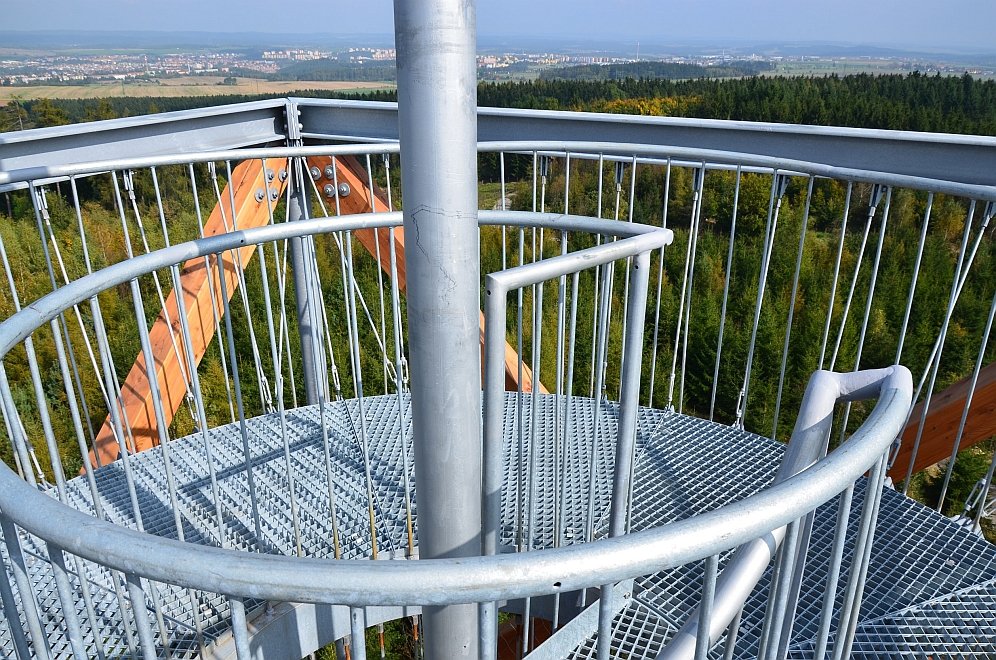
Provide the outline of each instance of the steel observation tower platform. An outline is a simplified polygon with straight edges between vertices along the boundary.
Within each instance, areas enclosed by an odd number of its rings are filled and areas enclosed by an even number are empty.
[[[412,658],[996,658],[996,548],[985,536],[994,507],[992,326],[996,297],[973,276],[991,263],[996,138],[476,107],[475,5],[451,0],[395,3],[399,104],[289,98],[0,135],[0,191],[12,201],[0,244],[9,314],[0,324],[0,401],[8,442],[0,477],[0,654],[18,658],[304,658],[331,644],[338,658],[378,656],[386,623],[408,638]],[[988,468],[964,501],[953,502],[959,452],[985,453]],[[968,366],[950,360],[950,342],[971,343],[978,357]],[[931,346],[905,345],[910,324],[930,324]],[[922,482],[938,484],[930,507],[912,498]],[[880,284],[903,281],[906,300],[888,300]],[[962,217],[954,239],[939,215]]]

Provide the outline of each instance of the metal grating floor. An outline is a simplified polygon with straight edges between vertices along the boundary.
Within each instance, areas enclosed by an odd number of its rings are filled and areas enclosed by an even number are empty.
[[[996,548],[943,517],[893,491],[885,491],[853,658],[996,657]],[[322,421],[316,406],[288,411],[285,416],[294,485],[288,484],[280,417],[273,413],[247,421],[245,429],[252,456],[250,472],[243,459],[241,430],[238,424],[215,428],[207,435],[222,504],[223,526],[219,531],[203,437],[196,435],[174,441],[170,446],[184,537],[191,542],[282,554],[296,553],[290,493],[297,505],[303,556],[334,557]],[[603,536],[609,501],[616,405],[598,405],[598,435],[592,433],[597,408],[591,399],[576,398],[570,412],[556,409],[554,396],[540,395],[533,428],[532,395],[507,394],[505,411],[506,463],[502,540],[507,546],[538,548]],[[740,430],[673,413],[644,409],[640,416],[632,529],[646,528],[687,517],[745,497],[770,483],[782,454],[781,444]],[[364,403],[380,552],[402,554],[407,546],[402,452],[412,452],[407,398],[368,397]],[[633,599],[617,616],[613,629],[615,651],[622,657],[653,657],[697,603],[703,569],[698,565],[665,571],[638,580]],[[360,405],[354,400],[325,405],[324,415],[342,557],[370,557],[371,548],[362,452],[358,437]],[[190,657],[228,629],[228,602],[222,597],[156,583],[159,608],[147,602],[161,656]],[[82,596],[76,608],[91,655],[112,657],[129,655],[134,635],[122,578],[90,562],[69,563],[73,587],[80,593],[79,567],[88,583],[97,630],[92,629]],[[837,503],[833,500],[818,511],[790,652],[790,658],[811,658]],[[155,448],[130,459],[145,531],[176,539],[175,515],[168,498],[162,452]],[[70,655],[45,545],[24,533],[21,540],[54,657]],[[117,524],[137,527],[121,462],[95,471],[106,517]],[[746,604],[736,657],[756,657],[768,574]],[[77,477],[69,483],[69,505],[91,514],[96,511],[86,480]],[[249,497],[250,473],[260,505],[260,534],[256,534]],[[0,621],[0,652],[14,656],[7,619]],[[572,658],[594,657],[594,636],[574,651]],[[861,506],[863,487],[855,491],[854,507]],[[199,635],[195,626],[195,610],[203,624]],[[161,644],[169,638],[169,655]]]

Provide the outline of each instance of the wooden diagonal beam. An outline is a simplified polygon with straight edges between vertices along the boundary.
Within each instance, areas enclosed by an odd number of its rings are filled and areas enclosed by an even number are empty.
[[[277,177],[267,183],[265,170],[279,171],[287,167],[286,159],[268,159],[265,166],[260,160],[245,161],[233,169],[231,180],[222,192],[220,204],[215,206],[204,228],[205,237],[231,231],[234,217],[239,230],[262,226],[269,222],[268,200],[256,200],[256,191],[276,189],[282,193],[285,183]],[[168,425],[186,397],[184,356],[177,297],[175,289],[165,301],[165,312],[160,313],[149,332],[164,415]],[[211,278],[204,258],[192,259],[181,265],[181,284],[194,354],[191,360],[196,369],[216,330],[212,309],[212,283],[219,319],[224,311],[216,257],[210,257]],[[120,407],[128,448],[134,451],[142,451],[158,444],[159,436],[144,356],[139,353],[120,391]],[[109,414],[97,435],[90,459],[102,465],[117,459],[121,450]],[[222,262],[229,299],[238,285],[235,251],[244,266],[252,256],[256,246],[249,245],[223,255]],[[231,205],[230,189],[234,195],[234,214]]]

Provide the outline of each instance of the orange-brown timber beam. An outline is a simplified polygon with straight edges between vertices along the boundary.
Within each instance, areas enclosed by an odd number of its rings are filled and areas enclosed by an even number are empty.
[[[372,201],[365,168],[354,157],[336,158],[338,182],[350,185],[350,195],[340,198],[340,209],[343,214],[365,213],[373,210],[380,212],[388,210],[386,198],[375,184]],[[390,274],[391,230],[362,229],[353,232],[357,239],[370,254],[376,257],[378,241],[380,245],[380,263],[383,270]],[[518,354],[507,341],[505,351],[505,376],[506,390],[518,391]],[[404,230],[399,227],[393,231],[396,253],[396,263],[400,290],[404,292],[406,285],[405,275]],[[522,391],[532,392],[533,383],[531,369],[523,364]],[[317,167],[321,173],[332,161],[331,157],[315,157],[309,159],[309,167]],[[480,313],[480,338],[483,348],[484,334],[484,314]],[[549,393],[540,382],[538,386],[541,393]]]
[[[931,398],[931,403],[924,425],[920,446],[913,464],[913,473],[917,472],[950,457],[959,426],[970,384],[971,378],[966,378],[954,384]],[[996,362],[981,369],[959,449],[965,449],[996,435]],[[889,475],[896,481],[904,479],[912,456],[912,452],[923,409],[922,401],[913,410],[902,436],[902,445]]]
[[[265,168],[260,160],[245,161],[234,168],[231,180],[221,194],[221,203],[216,205],[204,227],[205,237],[231,231],[233,216],[239,229],[263,226],[269,222],[268,200],[256,201],[256,190],[275,189],[282,192],[285,184],[279,177],[266,183],[264,169],[279,171],[287,167],[286,159],[267,159]],[[165,315],[162,311],[149,331],[151,347],[156,361],[155,369],[166,423],[170,423],[186,395],[185,378],[186,368],[176,348],[183,349],[177,298],[175,289],[165,301]],[[191,259],[183,264],[181,270],[181,283],[193,350],[192,362],[196,366],[200,361],[215,332],[211,285],[214,289],[213,299],[218,306],[217,312],[220,319],[224,309],[216,260],[213,256],[209,259],[212,271],[210,279],[204,258]],[[119,410],[122,414],[127,446],[136,451],[142,451],[158,444],[159,438],[144,356],[140,352],[121,389]],[[120,451],[109,414],[95,440],[95,450],[101,466],[118,458]],[[238,285],[235,252],[230,250],[221,257],[229,299]],[[248,245],[237,250],[240,263],[245,265],[255,252],[255,245]],[[235,212],[232,214],[230,188],[234,194]],[[91,449],[91,462],[96,457]]]
[[[285,183],[277,178],[265,185],[264,166],[257,160],[243,162],[232,171],[232,180],[221,194],[221,203],[214,208],[204,228],[205,237],[232,230],[232,216],[229,188],[233,186],[236,224],[241,229],[263,226],[269,221],[268,202],[255,200],[256,191],[276,187],[281,194]],[[156,360],[157,379],[162,398],[164,418],[169,425],[186,395],[184,377],[186,370],[176,349],[182,346],[178,308],[175,290],[166,301],[166,314],[161,313],[150,330],[150,344]],[[210,283],[203,258],[189,260],[181,267],[181,283],[194,353],[193,362],[198,365],[215,332],[214,315],[211,311],[211,282],[219,319],[224,311],[215,257],[210,257],[213,274]],[[136,451],[142,451],[158,444],[159,434],[143,355],[139,354],[122,387],[120,405],[127,447]],[[343,214],[388,210],[385,198],[375,185],[372,201],[364,169],[354,158],[337,159],[339,181],[350,184],[351,194],[340,199],[340,207]],[[96,454],[91,450],[91,462],[98,456],[101,466],[119,457],[119,446],[109,414],[96,437]],[[390,272],[390,231],[366,229],[354,232],[358,240],[372,255],[376,255],[376,243],[380,241],[381,267]],[[234,251],[222,256],[227,295],[230,299],[239,284]],[[506,341],[505,362],[507,390],[518,389],[518,355]],[[403,293],[405,287],[404,231],[399,227],[394,233],[399,284]],[[255,252],[255,245],[238,249],[238,261],[244,266]],[[269,159],[265,169],[276,171],[286,168],[286,159]],[[532,391],[531,370],[523,364],[523,391]],[[309,158],[309,165],[318,167],[322,173],[332,158]],[[484,317],[480,316],[482,343]],[[540,392],[548,393],[540,382]],[[172,324],[166,323],[167,314]]]

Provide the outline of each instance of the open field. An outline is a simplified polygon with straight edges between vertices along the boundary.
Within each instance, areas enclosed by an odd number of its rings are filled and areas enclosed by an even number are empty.
[[[284,95],[296,90],[313,89],[336,91],[365,91],[393,89],[396,85],[392,82],[314,81],[269,81],[247,78],[237,78],[237,84],[223,84],[225,78],[221,76],[189,76],[177,78],[163,79],[157,82],[122,82],[81,85],[25,86],[0,87],[0,105],[15,99],[26,100],[43,98],[64,99],[78,99],[112,97],[175,97],[243,94],[248,95],[269,94]]]

